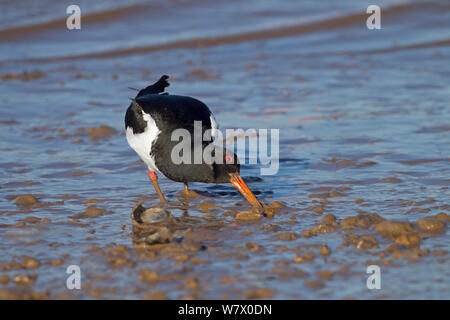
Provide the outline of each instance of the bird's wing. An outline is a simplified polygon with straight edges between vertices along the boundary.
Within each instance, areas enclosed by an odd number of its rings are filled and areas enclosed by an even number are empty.
[[[196,99],[187,96],[169,95],[163,95],[157,94],[155,95],[147,95],[135,98],[136,103],[141,107],[142,111],[150,115],[155,120],[156,124],[160,130],[164,131],[168,134],[177,129],[182,128],[194,133],[194,126],[196,122],[201,121],[202,131],[202,135],[205,135],[205,130],[210,130],[211,136],[218,127],[217,122],[208,107],[202,102]]]

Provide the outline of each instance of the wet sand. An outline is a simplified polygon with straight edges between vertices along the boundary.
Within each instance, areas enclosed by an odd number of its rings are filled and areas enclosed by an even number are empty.
[[[449,140],[449,27],[450,7],[442,2],[383,3],[382,31],[368,31],[362,18],[368,5],[345,1],[314,6],[285,3],[275,10],[268,2],[252,3],[241,8],[233,1],[221,4],[193,2],[178,4],[157,1],[151,5],[130,1],[125,8],[104,4],[90,11],[80,33],[72,33],[60,26],[62,14],[42,21],[13,19],[5,14],[0,26],[0,44],[9,50],[0,52],[0,151],[0,299],[345,299],[449,299]],[[182,185],[161,177],[159,182],[170,203],[152,214],[169,215],[169,219],[151,224],[133,221],[133,212],[161,207],[142,163],[126,142],[122,120],[132,92],[127,87],[144,87],[164,73],[172,76],[168,93],[192,95],[210,106],[222,128],[280,128],[280,171],[274,176],[260,176],[260,165],[244,165],[240,173],[259,199],[271,207],[263,217],[255,214],[233,186],[192,184],[192,194],[184,195]],[[82,290],[66,289],[67,266],[79,264],[82,274]],[[367,266],[375,264],[381,267],[382,290],[367,290]]]

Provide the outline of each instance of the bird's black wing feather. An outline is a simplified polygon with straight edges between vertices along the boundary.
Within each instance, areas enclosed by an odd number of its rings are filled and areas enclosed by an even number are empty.
[[[185,129],[193,134],[195,121],[201,121],[201,131],[203,139],[202,146],[204,147],[212,142],[211,131],[211,112],[207,106],[202,102],[191,97],[172,95],[146,95],[141,97],[137,97],[136,101],[143,111],[151,116],[161,132],[152,146],[152,155],[158,168],[164,175],[170,179],[181,182],[193,181],[204,182],[212,182],[214,179],[214,172],[211,166],[204,164],[194,164],[194,137],[191,133],[191,164],[174,164],[171,157],[171,151],[180,141],[178,140],[172,141],[172,133],[177,129]],[[204,135],[207,129],[209,134]]]
[[[139,92],[136,97],[144,96],[150,94],[156,94],[164,92],[165,88],[171,85],[168,83],[169,76],[165,75],[163,75],[157,82],[139,91]]]

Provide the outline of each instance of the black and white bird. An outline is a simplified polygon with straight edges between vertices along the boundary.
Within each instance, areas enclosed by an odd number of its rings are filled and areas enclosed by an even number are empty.
[[[169,86],[167,75],[163,75],[157,82],[139,91],[136,97],[132,101],[126,112],[125,119],[126,137],[129,145],[140,157],[147,166],[149,171],[148,175],[161,201],[166,202],[165,198],[158,185],[158,172],[170,179],[184,184],[185,192],[189,191],[188,182],[215,183],[230,183],[238,189],[242,194],[254,207],[260,209],[264,207],[249,189],[240,176],[240,165],[236,154],[220,146],[214,145],[214,130],[217,130],[218,126],[212,113],[203,102],[188,96],[170,95],[164,92],[165,88]],[[202,152],[209,147],[213,155],[224,155],[222,161],[204,161],[203,156],[201,163],[192,161],[177,163],[172,160],[172,150],[180,142],[172,140],[172,133],[177,129],[185,129],[194,137],[194,125],[196,121],[201,121],[201,131],[202,137],[207,136],[201,143],[202,151],[195,146],[192,139],[190,154],[194,157],[196,152]]]

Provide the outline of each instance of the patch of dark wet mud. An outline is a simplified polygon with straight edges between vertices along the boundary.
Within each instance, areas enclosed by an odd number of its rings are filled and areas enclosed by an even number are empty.
[[[338,144],[375,144],[383,141],[381,140],[376,138],[366,137],[355,137],[351,138],[345,138],[339,141]]]
[[[433,134],[437,133],[446,132],[450,131],[450,126],[448,125],[441,125],[439,126],[423,127],[420,129],[414,132],[414,133],[423,134]]]
[[[82,127],[74,129],[70,131],[62,127],[58,128],[43,126],[30,128],[29,132],[33,133],[35,137],[39,137],[45,140],[52,140],[57,138],[70,139],[75,143],[82,143],[85,138],[95,142],[96,141],[102,141],[107,140],[114,136],[118,134],[117,130],[111,127],[104,125],[99,126],[86,128]]]
[[[439,158],[435,159],[420,159],[406,160],[398,161],[403,164],[412,166],[415,165],[419,165],[432,163],[439,162],[449,162],[450,160],[450,158]]]
[[[9,73],[0,75],[0,79],[5,81],[10,80],[16,80],[27,81],[36,80],[47,76],[46,75],[43,71],[35,70],[37,71],[30,71],[32,72],[26,71],[21,72],[23,73]]]
[[[20,208],[25,208],[29,209],[34,208],[46,207],[54,205],[59,205],[64,204],[64,201],[44,202],[40,201],[35,195],[31,194],[25,194],[23,195],[17,195],[19,196],[12,195],[8,195],[6,198],[13,200],[14,203]]]
[[[350,167],[360,168],[375,165],[376,163],[375,161],[367,160],[346,159],[344,158],[335,158],[333,157],[329,159],[323,159],[324,163],[328,163],[332,169],[338,169]]]

